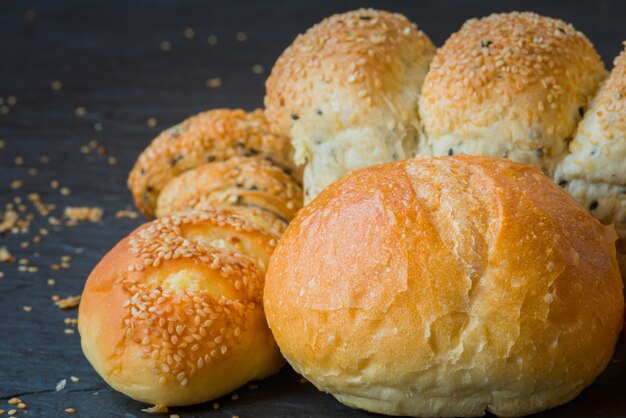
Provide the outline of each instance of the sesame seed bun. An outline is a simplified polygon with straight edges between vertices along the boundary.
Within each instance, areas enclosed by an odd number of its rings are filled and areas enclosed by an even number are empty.
[[[278,236],[226,209],[180,214],[162,218],[141,226],[112,249],[95,268],[87,280],[79,310],[79,329],[84,353],[97,372],[115,389],[137,400],[153,404],[170,406],[196,404],[224,395],[252,379],[263,378],[278,371],[284,363],[265,321],[262,302],[265,271]]]
[[[558,167],[555,176],[555,181],[564,188],[584,207],[604,224],[614,224],[619,236],[617,247],[623,276],[626,277],[626,99],[626,49],[615,60],[612,72],[595,97],[579,126],[576,135],[570,145],[570,153]]]
[[[590,97],[606,74],[603,63],[592,45],[584,35],[565,22],[531,13],[513,13],[494,14],[481,19],[472,19],[466,22],[459,31],[452,35],[437,52],[423,86],[420,102],[420,115],[428,141],[425,152],[434,155],[473,154],[497,156],[535,165],[549,175],[553,175],[555,167],[567,150],[567,142],[573,135]]]
[[[305,201],[309,201],[325,187],[349,171],[374,164],[411,157],[416,154],[419,140],[419,124],[416,106],[420,89],[435,49],[430,39],[403,15],[369,9],[360,9],[326,18],[298,37],[279,57],[266,83],[267,92],[265,98],[266,114],[272,130],[278,134],[290,137],[295,150],[295,159],[298,164],[306,164],[304,177]]]
[[[264,302],[267,318],[280,349],[292,367],[318,387],[350,406],[392,415],[427,416],[482,416],[487,410],[498,416],[519,416],[547,409],[571,400],[595,379],[610,361],[623,322],[624,300],[614,245],[616,235],[613,227],[602,225],[535,167],[489,157],[458,156],[450,157],[424,157],[376,166],[353,172],[324,190],[318,197],[300,211],[284,233],[272,257],[266,279]]]
[[[278,228],[277,232],[281,233],[295,214],[297,210],[301,208],[303,199],[301,187],[294,179],[279,168],[259,157],[234,157],[225,161],[206,163],[185,172],[174,178],[164,187],[157,200],[156,215],[159,217],[190,209],[208,209],[214,207],[230,207],[237,211],[252,212],[257,215],[261,214]]]
[[[182,123],[163,132],[143,151],[129,175],[128,184],[136,205],[146,216],[151,217],[155,215],[156,202],[160,193],[170,180],[184,172],[207,162],[225,160],[234,156],[248,156],[257,155],[271,162],[293,176],[297,181],[301,181],[301,171],[295,165],[292,158],[293,150],[287,138],[271,133],[262,110],[258,109],[252,112],[246,112],[240,109],[217,109],[201,113],[187,119]]]

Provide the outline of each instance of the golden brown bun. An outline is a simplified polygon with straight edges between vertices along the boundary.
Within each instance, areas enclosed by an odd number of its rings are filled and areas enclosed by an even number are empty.
[[[301,171],[294,165],[292,157],[293,151],[288,138],[271,133],[263,112],[260,108],[250,113],[239,109],[218,109],[205,112],[189,118],[180,124],[161,133],[146,149],[139,157],[128,178],[128,183],[137,207],[148,217],[153,217],[157,199],[159,194],[171,179],[184,172],[207,162],[225,160],[234,156],[248,156],[257,155],[270,161],[290,174],[297,180],[301,181]]]
[[[281,239],[271,259],[266,280],[264,304],[269,325],[283,354],[295,369],[323,391],[329,392],[346,405],[392,415],[435,416],[481,416],[487,410],[498,416],[520,416],[569,402],[608,365],[623,322],[624,301],[614,245],[616,234],[611,226],[603,226],[535,167],[488,157],[457,156],[421,158],[381,165],[351,173],[329,187],[298,213]]]
[[[560,164],[555,175],[555,181],[564,188],[584,207],[603,223],[615,225],[619,238],[617,246],[623,278],[626,278],[626,49],[615,60],[612,72],[591,103],[589,109],[580,124],[574,139],[570,144],[570,153]]]
[[[262,378],[277,372],[284,363],[265,321],[262,303],[262,293],[266,267],[278,237],[225,209],[203,212],[185,213],[159,219],[139,227],[105,256],[88,278],[82,297],[79,314],[79,329],[84,353],[97,372],[115,389],[139,401],[170,406],[200,403],[224,395],[250,380]]]
[[[281,135],[289,136],[295,149],[295,159],[298,164],[306,164],[304,178],[305,198],[308,202],[325,187],[349,171],[374,164],[411,157],[416,154],[419,140],[419,124],[417,106],[419,92],[435,49],[430,39],[403,15],[370,9],[361,9],[332,16],[315,25],[293,42],[278,59],[266,83],[267,91],[265,99],[266,114],[272,130]]]
[[[420,103],[420,115],[428,141],[425,152],[434,155],[469,154],[490,155],[536,165],[549,175],[553,174],[556,165],[567,150],[567,142],[572,136],[590,97],[606,74],[602,61],[592,45],[584,35],[565,22],[531,13],[514,12],[491,15],[481,19],[471,19],[438,50],[424,83]]]
[[[163,189],[157,200],[156,215],[159,217],[190,209],[204,209],[212,207],[232,207],[251,208],[266,212],[284,225],[281,232],[302,205],[303,198],[301,186],[292,178],[279,168],[259,157],[234,157],[225,161],[206,163],[185,172],[171,180]]]

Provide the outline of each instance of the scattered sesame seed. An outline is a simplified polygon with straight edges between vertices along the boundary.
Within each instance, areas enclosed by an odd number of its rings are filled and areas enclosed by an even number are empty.
[[[109,156],[107,159],[108,164],[113,166],[117,164],[117,160],[116,157],[112,156]]]
[[[189,39],[191,39],[195,37],[195,30],[192,28],[186,28],[184,31],[184,36]]]
[[[75,376],[71,376],[70,378],[72,382],[78,382],[80,379],[79,378]]]
[[[23,310],[26,312],[32,312],[32,308],[33,310],[32,306],[23,306]]]
[[[15,397],[14,397],[10,399],[9,398],[8,403],[12,405],[16,405],[22,401],[19,398]]]
[[[169,51],[172,49],[172,45],[171,42],[167,41],[162,41],[160,45],[160,49],[163,51]]]
[[[58,181],[56,180],[52,180],[50,184],[51,188],[55,189],[59,188],[60,185]]]
[[[76,115],[79,116],[84,116],[87,112],[86,108],[82,106],[78,106],[80,107],[76,107],[75,112]]]
[[[14,158],[14,161],[16,165],[20,166],[24,164],[24,158],[19,156],[18,156]]]
[[[232,400],[237,400],[239,399],[239,395],[237,394],[233,394],[231,397]]]
[[[17,405],[19,409],[26,409],[27,405],[25,403],[21,402]]]
[[[60,190],[60,194],[64,196],[67,196],[71,194],[71,190],[67,187],[61,187]]]
[[[14,190],[16,190],[24,186],[24,181],[20,179],[15,179],[17,180],[13,180],[10,184],[10,188]]]
[[[76,413],[76,409],[74,408],[65,408],[65,410],[64,411],[69,414],[73,414]]]
[[[147,121],[147,125],[152,128],[156,127],[158,122],[156,118],[152,117],[150,117]]]
[[[7,99],[7,104],[11,106],[13,106],[17,104],[17,98],[14,96],[9,96]]]
[[[2,106],[0,106],[0,113],[3,114],[8,114],[10,110],[8,106],[4,105]]]
[[[218,37],[216,35],[212,35],[208,37],[208,40],[207,40],[210,45],[214,45],[218,44]]]
[[[264,68],[262,65],[256,64],[252,66],[252,72],[255,74],[261,74],[264,72]]]
[[[64,333],[70,335],[75,333],[75,330],[68,328],[64,330]]]
[[[102,123],[98,122],[97,121],[94,125],[94,131],[98,132],[102,131],[103,127]]]
[[[5,147],[5,141],[1,140],[0,141],[0,149]]]
[[[17,410],[16,409],[13,409],[9,410],[7,414],[11,416],[15,415],[17,412]]]
[[[245,32],[238,32],[236,35],[236,40],[240,42],[245,42],[247,40],[247,36]]]
[[[211,88],[217,88],[221,86],[222,85],[222,81],[221,78],[217,78],[217,77],[215,78],[211,78],[207,80],[207,86]]]
[[[218,410],[220,406],[219,403],[215,402],[212,406],[214,410]]]
[[[58,80],[54,80],[51,84],[51,89],[55,91],[58,91],[62,89],[63,85],[63,83],[62,82]]]

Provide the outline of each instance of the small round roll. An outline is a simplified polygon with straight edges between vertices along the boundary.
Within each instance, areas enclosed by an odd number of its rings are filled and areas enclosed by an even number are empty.
[[[112,249],[96,267],[87,280],[79,310],[79,329],[84,353],[97,372],[115,389],[139,401],[158,405],[173,406],[201,403],[226,394],[250,380],[263,378],[277,372],[284,363],[265,320],[262,302],[265,271],[278,237],[227,209],[173,215],[142,225]]]
[[[590,98],[606,74],[601,58],[584,35],[562,21],[529,13],[512,12],[467,21],[457,33],[453,34],[437,52],[423,86],[420,102],[420,115],[428,141],[424,152],[434,155],[473,154],[497,156],[535,165],[551,176],[557,164],[567,151],[567,142],[573,135]]]
[[[591,103],[590,107],[579,126],[576,135],[570,145],[570,153],[558,167],[554,178],[556,182],[567,190],[581,205],[589,210],[597,219],[606,224],[614,224],[619,236],[617,247],[623,276],[626,278],[626,49],[615,60],[613,69],[609,77]]]
[[[359,170],[334,183],[300,211],[285,232],[273,254],[266,279],[264,302],[268,322],[283,354],[296,371],[349,406],[385,414],[430,417],[482,416],[487,411],[499,416],[521,416],[556,406],[575,398],[609,363],[623,323],[624,300],[614,245],[616,235],[612,226],[603,226],[537,168],[502,159],[474,156],[424,157]]]
[[[267,159],[301,182],[301,171],[293,162],[293,151],[288,138],[271,133],[263,112],[260,108],[250,113],[240,109],[217,109],[198,114],[163,132],[143,151],[129,175],[128,184],[136,205],[146,216],[151,217],[155,215],[156,202],[160,193],[170,180],[182,173],[207,162],[222,161],[235,156],[257,156]]]
[[[204,209],[212,207],[232,207],[264,211],[283,225],[278,229],[282,232],[302,204],[303,199],[301,187],[294,179],[279,168],[259,157],[234,157],[225,161],[206,163],[185,172],[174,178],[164,187],[157,200],[156,215],[159,217],[190,209]]]
[[[412,157],[416,154],[419,140],[419,124],[417,106],[419,92],[435,49],[430,39],[403,15],[369,9],[361,9],[328,17],[298,37],[279,57],[266,83],[267,92],[265,98],[266,114],[272,130],[281,135],[289,136],[295,149],[295,159],[298,164],[306,164],[304,177],[305,201],[309,201],[325,187],[349,171],[374,164]]]

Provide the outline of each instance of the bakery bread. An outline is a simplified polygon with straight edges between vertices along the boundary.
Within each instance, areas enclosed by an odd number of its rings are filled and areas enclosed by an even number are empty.
[[[603,223],[615,225],[619,238],[617,246],[623,277],[626,277],[626,49],[615,60],[612,72],[595,97],[579,126],[574,139],[570,144],[570,153],[558,167],[554,178],[557,183],[563,187],[584,207]]]
[[[112,249],[96,267],[87,280],[79,310],[79,329],[84,353],[97,372],[115,389],[139,401],[159,405],[171,406],[201,403],[226,394],[250,380],[262,378],[277,372],[284,363],[265,320],[262,302],[265,271],[278,236],[249,220],[226,209],[214,209],[201,212],[183,213],[162,218],[141,226]]]
[[[424,153],[434,155],[473,154],[496,156],[536,165],[551,177],[557,164],[567,151],[567,142],[573,135],[590,98],[606,74],[601,58],[584,35],[562,21],[529,13],[512,12],[492,15],[467,21],[457,33],[453,34],[437,52],[423,86],[419,104],[420,116],[427,139]]]
[[[240,109],[215,109],[189,118],[180,124],[161,133],[146,149],[139,157],[128,178],[128,185],[132,193],[136,205],[147,217],[153,217],[158,196],[168,182],[178,175],[207,162],[226,160],[235,156],[258,156],[267,160],[294,177],[297,181],[301,181],[301,170],[294,165],[292,155],[293,151],[288,138],[271,133],[262,110],[258,109],[252,112],[246,112]]]
[[[279,57],[267,81],[265,102],[267,118],[273,131],[280,135],[289,136],[295,149],[295,161],[299,164],[306,164],[304,177],[305,201],[309,201],[325,187],[349,171],[374,164],[412,157],[416,154],[419,141],[419,127],[417,104],[420,89],[435,49],[429,38],[404,16],[368,8],[330,16],[301,35]]]
[[[245,212],[249,210],[270,216],[276,222],[277,232],[281,233],[295,214],[297,210],[301,208],[303,199],[301,187],[294,179],[278,167],[258,156],[252,157],[234,157],[224,161],[206,163],[185,172],[170,180],[159,194],[156,205],[156,215],[159,217],[190,209],[204,209],[214,207],[233,207]]]
[[[623,322],[624,300],[614,245],[616,235],[612,226],[604,226],[536,168],[502,159],[474,156],[426,157],[380,165],[353,172],[329,187],[295,216],[272,255],[266,279],[264,302],[267,319],[282,353],[297,372],[347,405],[389,415],[434,416],[482,416],[487,410],[498,416],[521,416],[568,402],[592,382],[610,361]]]

